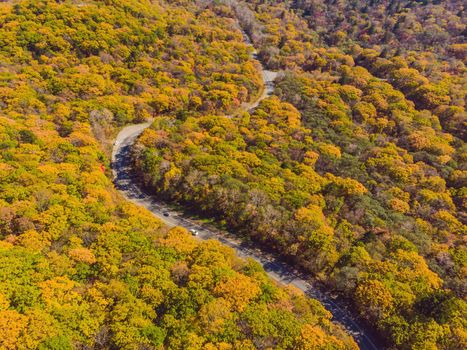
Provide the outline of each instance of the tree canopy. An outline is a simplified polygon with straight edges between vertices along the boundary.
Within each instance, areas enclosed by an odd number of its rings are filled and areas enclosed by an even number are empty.
[[[110,180],[108,144],[117,126],[157,115],[172,115],[178,120],[189,120],[195,115],[235,111],[243,102],[251,100],[260,91],[260,79],[250,52],[233,20],[219,17],[210,9],[200,10],[192,4],[124,0],[78,1],[21,0],[0,3],[0,239],[0,349],[288,349],[308,346],[309,342],[317,342],[321,348],[357,349],[353,339],[330,320],[331,316],[320,304],[292,288],[284,288],[271,281],[257,263],[240,259],[228,248],[215,241],[198,242],[182,228],[168,229],[148,212],[125,201],[118,195]],[[174,171],[165,178],[168,185],[178,173]]]
[[[238,19],[258,50],[258,57],[268,68],[281,70],[272,97],[263,101],[257,109],[230,118],[217,113],[194,115],[182,120],[166,116],[160,118],[140,137],[135,154],[135,165],[146,183],[159,196],[183,204],[207,216],[216,218],[232,230],[277,252],[314,275],[329,287],[349,299],[360,314],[375,326],[391,347],[399,349],[458,349],[466,346],[465,327],[466,218],[465,183],[465,57],[462,53],[462,34],[465,30],[462,5],[455,1],[385,1],[381,2],[341,1],[226,1],[204,5],[220,16]],[[313,334],[314,329],[307,329],[304,334]]]

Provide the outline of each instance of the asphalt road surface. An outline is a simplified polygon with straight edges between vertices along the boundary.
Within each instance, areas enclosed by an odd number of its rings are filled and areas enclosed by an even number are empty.
[[[215,239],[234,249],[240,257],[254,259],[262,265],[270,277],[277,281],[287,285],[293,285],[311,297],[320,301],[333,316],[333,320],[343,325],[354,338],[362,350],[370,350],[381,349],[371,331],[364,326],[353,316],[351,312],[328,295],[313,287],[306,277],[300,275],[295,269],[274,256],[244,243],[229,232],[221,231],[190,217],[183,213],[175,210],[166,204],[158,200],[142,189],[132,167],[131,148],[137,138],[151,123],[147,123],[127,126],[120,131],[114,144],[112,158],[112,166],[115,186],[127,200],[144,207],[170,227],[179,226],[189,230],[194,229],[199,232],[198,239]]]
[[[152,122],[131,125],[122,129],[118,135],[114,144],[112,155],[112,168],[115,186],[127,200],[144,207],[170,227],[179,226],[189,230],[194,229],[199,232],[198,239],[215,239],[235,250],[238,256],[245,258],[252,258],[261,264],[269,276],[275,280],[286,285],[292,285],[301,290],[309,296],[321,302],[328,311],[332,313],[334,322],[342,324],[353,337],[361,349],[366,350],[382,349],[380,343],[369,328],[365,326],[341,303],[314,287],[307,277],[300,274],[291,266],[285,263],[281,259],[243,242],[229,232],[219,230],[210,225],[204,224],[198,220],[172,208],[165,203],[161,202],[142,189],[132,167],[131,148],[137,138]],[[255,109],[259,103],[274,91],[274,81],[278,72],[261,69],[264,86],[263,92],[256,100],[242,106],[242,110],[249,111]],[[245,41],[250,44],[248,37],[244,33]],[[256,51],[252,51],[252,57],[256,59]]]

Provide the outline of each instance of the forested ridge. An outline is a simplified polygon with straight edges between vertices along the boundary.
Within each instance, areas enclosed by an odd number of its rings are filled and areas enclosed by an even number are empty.
[[[146,184],[159,196],[182,204],[218,220],[233,231],[274,250],[312,274],[329,288],[341,294],[371,323],[394,349],[462,349],[467,346],[465,304],[466,259],[465,230],[466,199],[465,96],[465,19],[463,5],[457,1],[246,1],[204,2],[199,3],[224,18],[238,18],[242,27],[250,36],[261,60],[268,68],[281,70],[273,96],[252,111],[231,118],[217,113],[197,115],[181,118],[169,113],[156,119],[153,125],[143,133],[135,150],[135,163]]]
[[[363,66],[376,76],[385,79],[406,95],[407,99],[414,102],[417,109],[428,109],[436,115],[445,130],[465,140],[465,62],[467,50],[466,38],[465,3],[457,0],[437,1],[406,1],[345,1],[340,3],[329,1],[298,1],[292,6],[300,12],[314,30],[318,32],[324,43],[341,47],[355,58],[356,63]],[[355,51],[354,44],[360,45],[363,51]]]
[[[123,200],[114,189],[110,177],[108,154],[109,143],[118,126],[169,113],[179,120],[188,120],[194,115],[233,112],[260,92],[261,80],[235,21],[189,3],[126,0],[80,1],[19,0],[0,2],[0,349],[7,349],[285,349],[357,349],[356,344],[344,330],[330,321],[331,315],[317,302],[295,289],[276,286],[257,263],[238,259],[232,250],[215,241],[198,242],[182,228],[168,229],[148,212]]]

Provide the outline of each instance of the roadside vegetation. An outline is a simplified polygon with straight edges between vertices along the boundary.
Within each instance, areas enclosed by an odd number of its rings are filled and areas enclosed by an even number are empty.
[[[180,227],[170,230],[146,211],[122,200],[114,189],[109,178],[109,162],[99,142],[108,138],[117,126],[170,112],[178,120],[188,120],[192,115],[229,112],[250,99],[261,89],[258,73],[234,21],[191,5],[150,1],[33,1],[0,2],[0,349],[270,349],[357,349],[353,339],[329,320],[331,315],[318,303],[292,288],[278,287],[255,262],[238,259],[232,250],[215,241],[197,242]]]
[[[135,150],[135,163],[147,186],[152,187],[157,195],[192,207],[210,217],[225,221],[229,228],[270,248],[302,267],[349,300],[362,316],[375,326],[391,347],[398,349],[462,349],[467,347],[465,301],[466,264],[465,225],[466,202],[465,93],[465,44],[461,43],[465,25],[457,1],[419,3],[415,1],[363,2],[298,1],[294,2],[252,1],[245,2],[225,1],[203,4],[221,17],[238,18],[258,50],[259,57],[269,69],[283,70],[276,82],[275,96],[263,101],[255,111],[230,118],[218,113],[206,113],[181,120],[170,114],[157,118],[152,126],[143,133]]]

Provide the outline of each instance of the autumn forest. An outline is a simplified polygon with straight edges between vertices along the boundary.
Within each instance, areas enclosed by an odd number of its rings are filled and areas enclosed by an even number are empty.
[[[0,349],[251,350],[255,349],[328,350],[346,349],[457,350],[467,349],[467,210],[467,155],[466,72],[467,56],[465,2],[458,0],[296,0],[0,0]],[[127,199],[114,185],[116,163],[111,162],[118,132],[140,122],[148,124],[128,150],[133,181],[150,196],[234,236],[241,241],[279,259],[344,309],[377,345],[369,347],[342,325],[330,309],[295,286],[277,282],[255,259],[239,257],[238,252],[215,239],[204,240],[193,230],[169,224],[170,212],[159,218]],[[275,72],[272,93],[266,95],[264,72]]]

